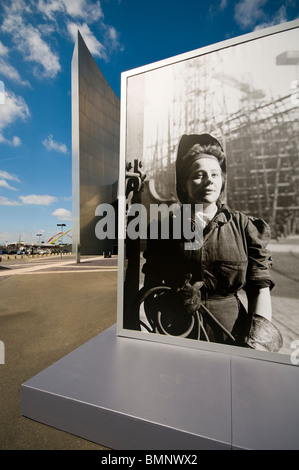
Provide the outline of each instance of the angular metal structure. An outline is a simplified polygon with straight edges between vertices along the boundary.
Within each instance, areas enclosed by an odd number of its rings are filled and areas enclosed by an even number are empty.
[[[79,31],[73,54],[71,67],[72,79],[72,172],[73,226],[72,232],[74,253],[79,245],[81,254],[101,254],[108,251],[115,252],[117,244],[116,240],[100,240],[96,237],[95,228],[99,218],[95,214],[97,206],[103,203],[116,204],[117,196],[115,189],[118,180],[119,158],[120,112],[120,101],[113,91],[101,72],[86,45]]]

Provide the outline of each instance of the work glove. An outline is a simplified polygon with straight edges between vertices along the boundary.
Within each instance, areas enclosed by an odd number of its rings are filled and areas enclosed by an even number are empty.
[[[281,347],[283,343],[283,339],[281,334],[279,330],[268,320],[260,315],[254,314],[253,316],[248,338],[246,342],[246,346],[256,350],[274,352],[278,352]]]
[[[186,312],[191,314],[196,312],[200,308],[201,302],[201,293],[200,289],[204,283],[201,281],[195,282],[192,286],[190,283],[193,274],[187,274],[184,281],[183,285],[177,289],[177,293],[182,301]]]

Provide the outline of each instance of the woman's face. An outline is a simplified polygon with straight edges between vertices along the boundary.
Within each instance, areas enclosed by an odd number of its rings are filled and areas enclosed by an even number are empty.
[[[220,195],[223,182],[221,169],[217,160],[201,154],[201,158],[193,162],[187,174],[185,186],[188,196],[188,203],[193,204],[202,204],[205,206],[216,202]]]

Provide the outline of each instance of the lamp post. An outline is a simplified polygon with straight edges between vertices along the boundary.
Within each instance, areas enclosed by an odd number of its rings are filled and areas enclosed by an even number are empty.
[[[42,235],[43,234],[39,233],[35,235],[38,237],[39,237],[38,240],[39,248],[40,246],[40,238]]]
[[[62,253],[61,249],[63,234],[63,227],[66,227],[66,224],[57,224],[57,226],[61,227],[62,234],[60,238],[60,255],[61,255],[60,257],[62,258]]]

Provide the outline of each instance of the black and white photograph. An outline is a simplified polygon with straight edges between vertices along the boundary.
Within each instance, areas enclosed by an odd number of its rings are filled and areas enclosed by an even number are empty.
[[[234,346],[245,355],[250,351],[291,356],[299,336],[298,297],[297,291],[299,248],[299,196],[298,189],[299,167],[299,27],[289,29],[280,27],[250,34],[241,38],[221,43],[126,73],[122,78],[124,93],[122,143],[125,176],[121,193],[124,201],[123,212],[119,214],[125,229],[123,256],[123,289],[118,315],[120,334],[145,338],[156,341],[179,342],[193,347]]]

